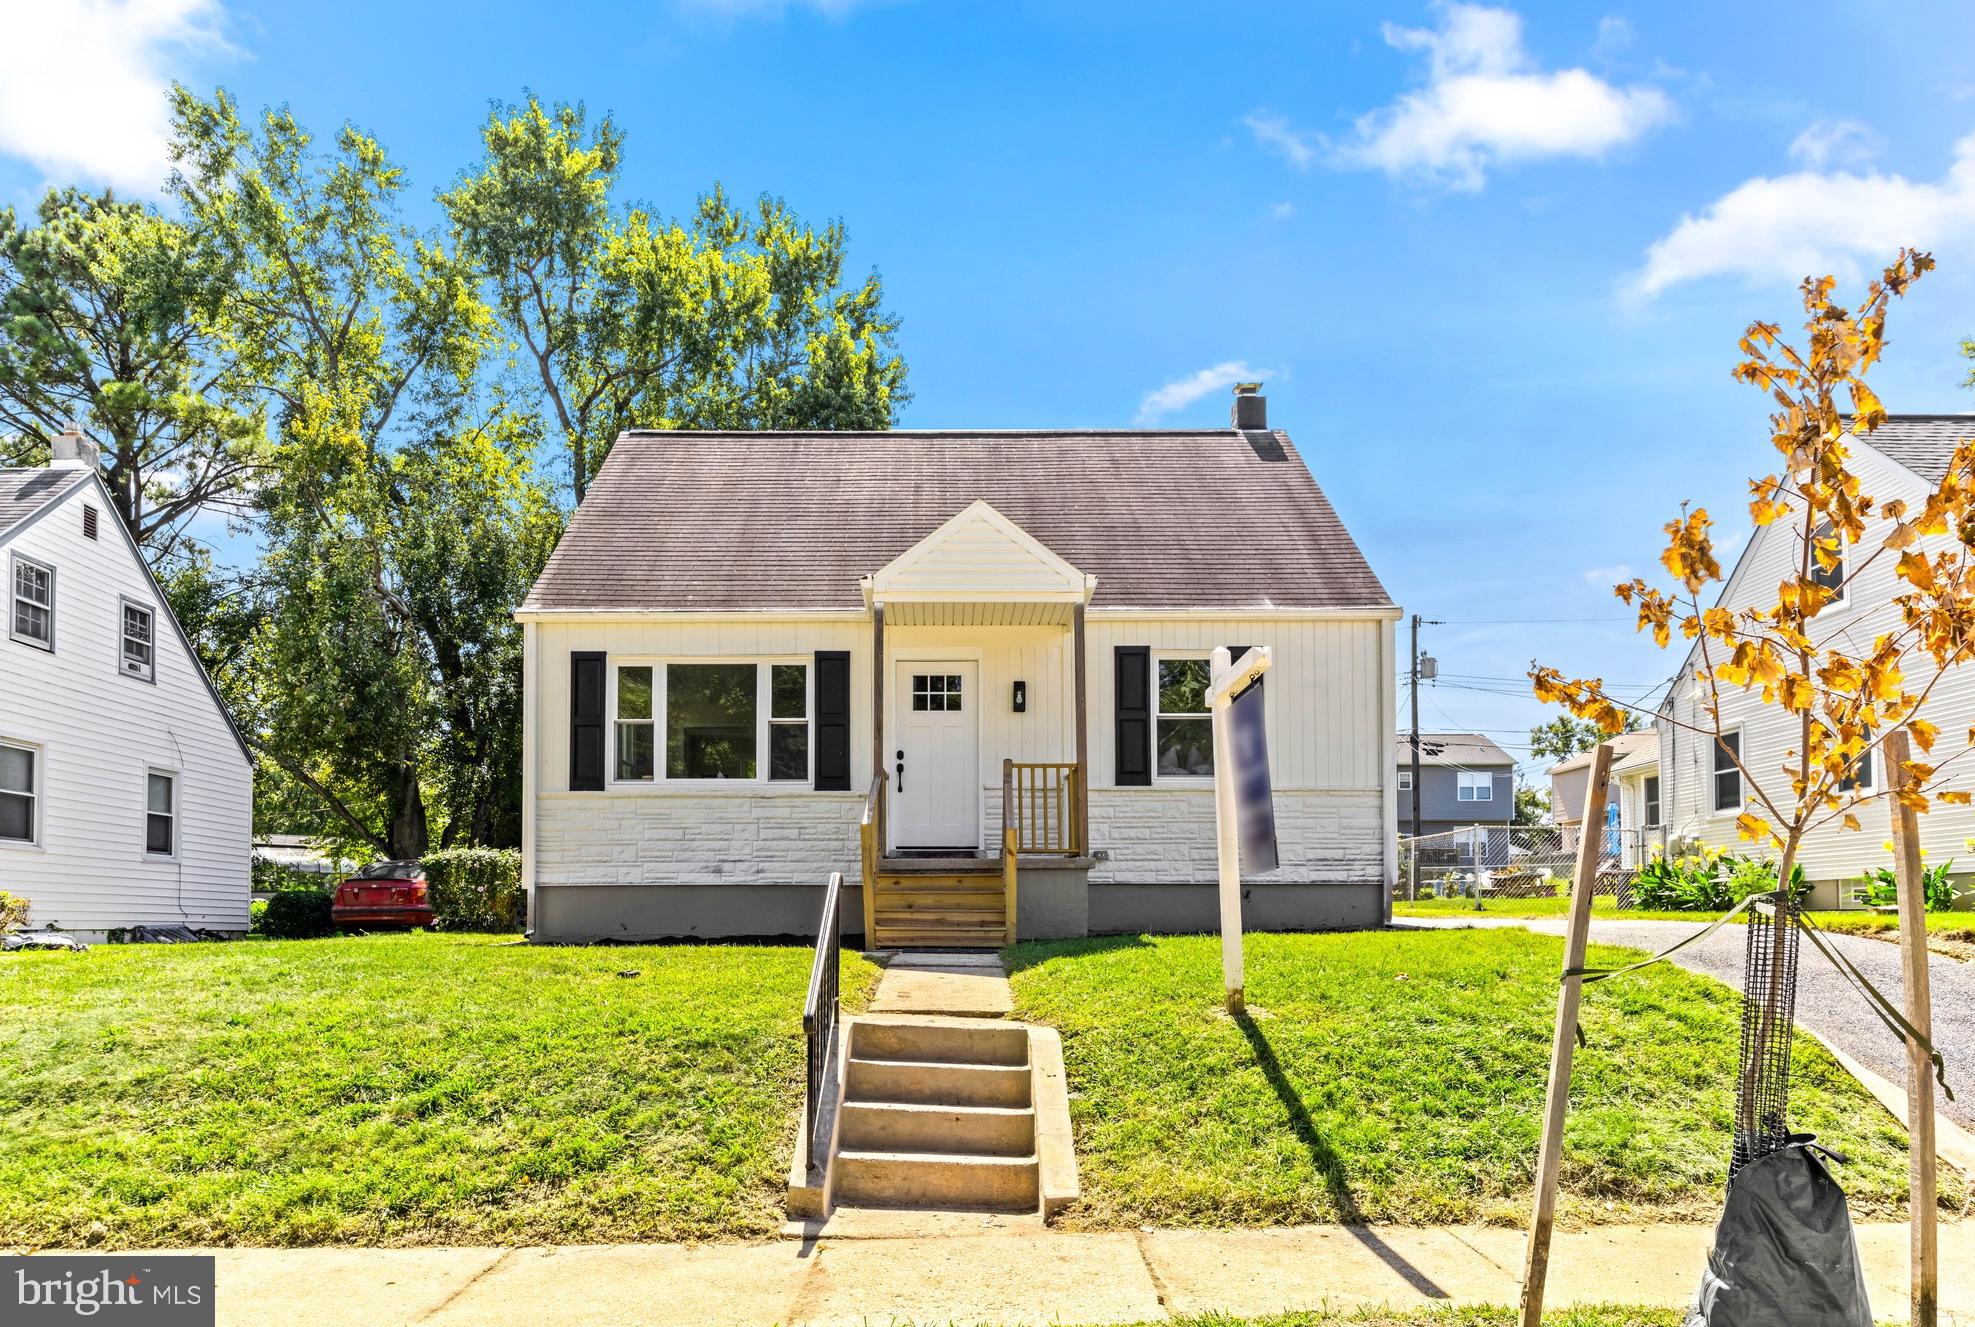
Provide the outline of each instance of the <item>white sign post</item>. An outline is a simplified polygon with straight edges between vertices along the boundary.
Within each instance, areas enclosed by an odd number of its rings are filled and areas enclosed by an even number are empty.
[[[1231,712],[1234,699],[1270,668],[1271,647],[1249,648],[1236,665],[1226,647],[1213,650],[1208,701],[1212,721],[1220,910],[1226,1007],[1230,1013],[1241,1013],[1245,1008],[1242,922],[1241,918],[1239,772],[1236,764]]]

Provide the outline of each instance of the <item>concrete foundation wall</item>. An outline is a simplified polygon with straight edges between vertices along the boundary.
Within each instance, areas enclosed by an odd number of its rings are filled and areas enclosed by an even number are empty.
[[[535,940],[558,943],[629,942],[681,939],[815,937],[824,901],[823,887],[742,885],[690,886],[557,885],[538,888],[531,934]],[[862,891],[848,879],[841,898],[843,935],[860,938],[863,930]]]
[[[1308,931],[1376,928],[1383,923],[1384,891],[1379,883],[1345,884],[1250,884],[1243,887],[1243,927],[1255,931]],[[1088,904],[1089,935],[1217,932],[1219,928],[1219,894],[1216,886],[1191,884],[1092,884]]]

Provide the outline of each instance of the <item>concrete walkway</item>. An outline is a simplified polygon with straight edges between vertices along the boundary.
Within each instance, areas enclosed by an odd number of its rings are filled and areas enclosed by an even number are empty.
[[[990,952],[932,952],[894,954],[887,962],[867,1012],[878,1014],[940,1015],[983,1018],[1004,1018],[1013,1012],[1012,994],[1004,965],[997,954]]]
[[[759,1244],[641,1245],[498,1249],[218,1250],[218,1322],[233,1327],[279,1323],[302,1327],[512,1327],[616,1327],[633,1322],[652,1327],[865,1327],[869,1324],[1099,1324],[1149,1322],[1210,1311],[1249,1316],[1299,1309],[1517,1302],[1523,1241],[1519,1231],[1495,1228],[1308,1227],[1264,1230],[1073,1233],[1001,1226],[983,1217],[979,1229],[929,1237],[791,1239]],[[1622,1303],[1677,1307],[1689,1301],[1712,1233],[1706,1226],[1599,1227],[1557,1235],[1548,1304]],[[1904,1320],[1906,1227],[1872,1225],[1859,1230],[1875,1314]],[[1975,1327],[1975,1222],[1942,1228],[1942,1321]]]

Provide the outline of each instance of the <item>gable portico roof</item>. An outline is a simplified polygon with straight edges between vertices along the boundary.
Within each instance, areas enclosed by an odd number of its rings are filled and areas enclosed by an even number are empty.
[[[983,501],[1066,564],[1097,580],[1092,608],[1267,610],[1279,608],[1393,611],[1393,604],[1284,432],[1217,430],[811,433],[633,432],[621,436],[521,611],[755,611],[863,608],[860,585],[975,503]]]

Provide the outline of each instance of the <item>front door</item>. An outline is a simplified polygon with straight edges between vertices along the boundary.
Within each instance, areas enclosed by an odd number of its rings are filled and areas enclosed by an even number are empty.
[[[900,849],[977,849],[979,845],[978,799],[980,786],[977,664],[965,662],[907,661],[896,662],[894,680],[891,811],[893,846]]]

